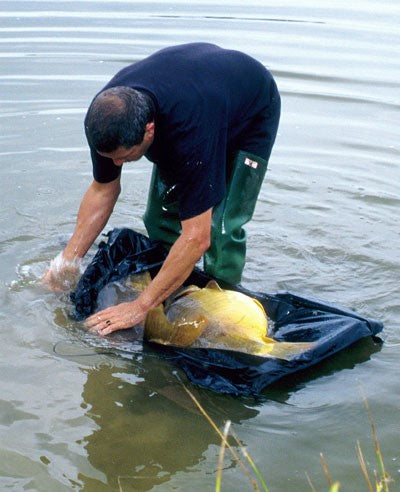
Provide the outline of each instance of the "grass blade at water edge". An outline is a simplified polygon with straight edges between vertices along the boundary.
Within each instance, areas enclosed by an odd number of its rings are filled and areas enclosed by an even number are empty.
[[[384,492],[389,492],[389,483],[390,477],[386,472],[381,451],[380,446],[377,435],[374,420],[369,405],[368,401],[365,395],[362,385],[360,383],[360,389],[369,420],[372,432],[375,448],[375,453],[377,458],[379,469],[380,477],[376,477],[376,490],[379,491],[384,490]]]
[[[196,405],[215,431],[223,441],[238,463],[249,480],[255,491],[259,491],[258,485],[254,479],[250,475],[239,456],[229,443],[222,433],[194,395],[190,391],[180,380],[180,383],[184,389]]]
[[[330,488],[332,488],[333,484],[332,480],[331,480],[330,476],[325,460],[323,453],[320,453],[321,462],[322,464],[323,470],[328,482]]]
[[[310,477],[307,472],[305,474],[308,482],[312,491],[313,492],[317,492],[312,482]]]
[[[222,439],[220,453],[219,452],[218,468],[217,473],[216,486],[215,490],[216,492],[220,492],[221,490],[222,472],[223,462],[225,451],[226,445],[225,445],[229,431],[231,423],[232,422],[228,420],[225,424],[223,436],[224,436],[224,439]]]
[[[357,454],[362,471],[368,486],[369,490],[369,492],[373,492],[373,487],[371,482],[370,479],[367,467],[365,462],[360,443],[361,442],[357,441],[357,446],[356,451],[357,449]]]
[[[254,471],[260,482],[264,490],[264,492],[269,492],[269,491],[264,480],[262,476],[251,457],[248,453],[246,449],[243,445],[239,440],[233,430],[231,430],[231,433],[234,438],[236,442],[239,446],[243,455],[248,461]]]

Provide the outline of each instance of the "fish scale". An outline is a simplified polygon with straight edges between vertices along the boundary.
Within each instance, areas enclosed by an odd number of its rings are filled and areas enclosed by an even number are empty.
[[[167,308],[160,305],[149,312],[145,322],[145,338],[149,341],[166,345],[181,347],[226,349],[257,355],[289,359],[292,355],[300,353],[310,348],[311,343],[301,343],[279,342],[267,337],[268,323],[266,314],[261,304],[256,300],[242,293],[230,290],[221,289],[215,281],[211,281],[206,287],[201,289],[195,286],[190,286],[179,293],[169,302]]]

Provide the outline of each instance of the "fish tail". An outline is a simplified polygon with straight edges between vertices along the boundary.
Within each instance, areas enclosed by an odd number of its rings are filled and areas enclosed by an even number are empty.
[[[279,359],[290,360],[294,355],[298,355],[305,352],[311,348],[316,344],[312,342],[280,342],[270,339],[273,342],[264,343],[262,347],[257,350],[254,354],[268,357],[274,357]]]

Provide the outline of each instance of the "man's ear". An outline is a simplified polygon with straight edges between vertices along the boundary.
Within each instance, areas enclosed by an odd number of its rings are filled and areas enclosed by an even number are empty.
[[[154,121],[150,121],[152,122],[147,123],[145,129],[145,133],[146,133],[148,137],[153,138],[154,136],[154,127],[155,129]]]

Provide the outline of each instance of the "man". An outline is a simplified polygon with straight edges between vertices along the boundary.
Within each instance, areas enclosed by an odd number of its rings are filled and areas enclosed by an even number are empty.
[[[280,97],[273,78],[263,65],[247,55],[206,43],[193,43],[164,49],[120,71],[92,101],[85,119],[85,129],[92,156],[94,178],[81,203],[75,230],[62,255],[64,268],[56,272],[51,268],[44,279],[55,288],[59,284],[68,265],[84,256],[109,219],[120,192],[120,177],[123,164],[145,156],[155,164],[144,221],[150,238],[161,241],[170,252],[158,274],[137,300],[111,307],[89,318],[85,325],[91,330],[106,335],[116,330],[128,328],[143,321],[148,311],[164,300],[186,280],[198,260],[204,255],[204,270],[225,283],[239,283],[244,265],[246,234],[242,227],[252,216],[277,131],[280,113]]]

